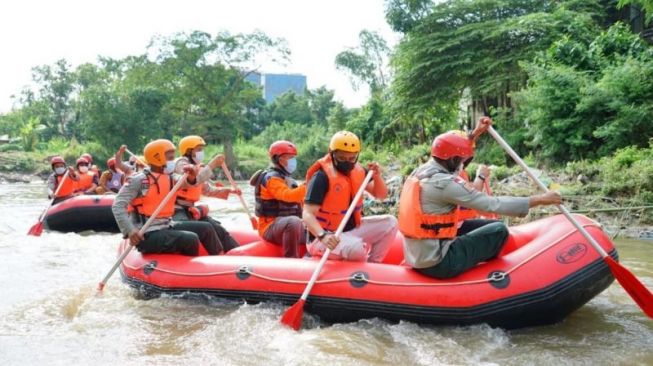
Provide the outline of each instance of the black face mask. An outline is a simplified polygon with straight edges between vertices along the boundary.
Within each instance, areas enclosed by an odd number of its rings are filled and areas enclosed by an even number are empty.
[[[335,161],[334,165],[336,169],[337,170],[344,174],[349,174],[354,168],[356,163],[354,162],[350,162],[346,161],[344,162],[336,160]]]

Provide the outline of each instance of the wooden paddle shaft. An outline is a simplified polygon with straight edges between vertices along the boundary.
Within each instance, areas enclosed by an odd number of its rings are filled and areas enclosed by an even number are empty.
[[[494,129],[491,125],[488,130],[488,132],[511,157],[543,191],[548,192],[548,188],[534,175],[530,169],[520,157]],[[561,204],[556,206],[574,226],[588,241],[600,255],[603,259],[608,255],[600,245],[571,214],[566,207]]]
[[[364,180],[361,186],[355,196],[345,215],[339,225],[334,235],[340,237],[358,202],[361,198],[374,173],[371,169]],[[320,273],[331,251],[329,248],[326,248],[318,265],[314,271],[304,291],[301,296],[300,300],[306,300]]]
[[[125,149],[125,151],[133,157],[141,164],[145,166],[146,166],[149,165],[144,162],[136,155],[128,149]]]
[[[69,170],[67,169],[62,179],[59,184],[55,190],[54,194],[53,192],[53,197],[49,204],[46,208],[42,213],[39,219],[39,222],[43,221],[44,218],[48,210],[52,205],[56,199],[59,192],[63,185],[65,181],[69,176]],[[56,181],[56,176],[55,178],[55,183]]]
[[[148,219],[144,225],[140,228],[139,233],[143,236],[145,232],[157,217],[160,212],[175,194],[178,190],[184,183],[187,179],[189,173],[185,173],[177,182],[170,191],[165,197],[153,213]],[[104,278],[100,283],[100,288],[102,288],[120,265],[125,258],[130,253],[134,246],[130,244],[127,249],[123,252],[114,265]]]
[[[226,164],[227,163],[222,163],[222,168],[225,174],[233,189],[237,189],[238,187],[231,174]],[[252,216],[246,203],[242,195],[242,194],[238,195],[238,196],[243,207],[249,216],[252,217]]]

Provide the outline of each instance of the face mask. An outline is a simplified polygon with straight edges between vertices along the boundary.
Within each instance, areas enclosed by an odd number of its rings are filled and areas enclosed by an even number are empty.
[[[350,172],[354,169],[356,163],[355,162],[343,161],[334,160],[335,164],[334,163],[336,170],[344,174],[348,174]]]
[[[290,158],[286,163],[285,170],[289,173],[291,174],[296,170],[297,166],[297,162],[296,158]]]
[[[55,172],[57,175],[61,175],[65,173],[66,169],[65,167],[57,167],[56,169],[55,167]]]
[[[164,171],[167,174],[171,174],[174,172],[176,164],[174,160],[169,160],[171,161],[167,161],[166,164]]]
[[[80,166],[79,169],[80,172],[83,173],[87,173],[89,169],[87,166]]]
[[[194,162],[198,164],[202,162],[204,157],[204,151],[199,151],[194,154]]]

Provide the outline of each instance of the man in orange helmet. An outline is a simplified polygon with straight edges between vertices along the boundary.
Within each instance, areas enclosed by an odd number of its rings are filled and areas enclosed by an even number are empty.
[[[525,216],[531,206],[561,204],[561,196],[553,191],[529,197],[503,197],[489,196],[475,189],[473,185],[458,176],[464,162],[474,154],[473,139],[488,129],[492,121],[484,116],[470,137],[451,131],[437,136],[433,141],[431,153],[433,159],[416,169],[407,179],[403,187],[399,204],[399,229],[405,237],[404,250],[405,262],[424,275],[437,278],[449,278],[457,276],[479,263],[497,257],[508,238],[508,229],[503,222],[489,221],[483,225],[465,222],[459,227],[459,207],[463,205],[476,210],[511,216]]]
[[[174,221],[201,220],[211,224],[216,232],[221,243],[225,253],[234,248],[239,247],[238,243],[220,223],[209,215],[209,209],[207,205],[197,205],[202,195],[216,198],[227,199],[229,194],[241,194],[240,190],[236,190],[225,187],[216,187],[208,183],[213,173],[213,170],[218,168],[224,163],[224,155],[218,154],[198,173],[198,181],[203,182],[193,186],[185,187],[179,190],[175,204],[175,210]],[[205,142],[203,138],[192,134],[181,139],[179,143],[179,149],[181,156],[176,160],[175,171],[178,174],[183,173],[183,167],[188,164],[192,164],[198,166],[203,165]]]
[[[78,180],[76,182],[75,193],[79,195],[80,194],[94,194],[98,184],[98,178],[90,169],[90,164],[86,157],[80,157],[76,162],[76,169],[77,167],[76,175],[78,176]]]
[[[53,199],[54,203],[58,203],[74,196],[75,186],[78,177],[72,167],[67,167],[64,159],[60,156],[54,156],[51,160],[51,166],[53,173],[48,178],[47,182],[48,198]],[[56,198],[54,196],[56,191]]]
[[[304,222],[313,236],[317,238],[308,248],[311,255],[322,255],[328,246],[331,250],[330,258],[357,261],[382,262],[395,238],[397,230],[397,219],[390,215],[381,215],[364,217],[362,212],[363,200],[358,201],[340,239],[334,235],[353,199],[360,188],[367,173],[358,161],[361,145],[360,141],[356,135],[347,131],[340,131],[333,135],[330,141],[328,153],[309,168],[306,179],[308,183],[303,213]],[[387,188],[381,174],[381,169],[378,163],[368,163],[367,169],[374,172],[373,179],[365,189],[375,198],[384,199],[387,195]]]
[[[175,164],[175,147],[170,140],[160,139],[148,143],[144,149],[144,157],[149,166],[143,171],[129,177],[126,184],[122,187],[115,198],[112,210],[117,223],[125,238],[129,238],[130,244],[136,246],[141,253],[176,253],[192,256],[198,255],[200,242],[204,247],[210,255],[217,255],[223,252],[221,244],[213,227],[208,222],[196,221],[173,222],[175,199],[174,195],[158,214],[152,225],[148,228],[144,235],[140,234],[139,229],[154,212],[181,176],[174,174]],[[197,183],[198,168],[190,165],[184,169],[189,174],[185,186],[191,186]]]
[[[259,235],[269,242],[282,246],[284,257],[298,258],[301,254],[300,250],[306,243],[306,238],[304,226],[301,219],[302,213],[302,204],[306,190],[306,184],[299,185],[291,176],[297,167],[297,148],[292,142],[281,140],[271,144],[268,151],[272,164],[270,168],[256,173],[250,180],[250,184],[255,187],[255,197],[256,203],[255,212],[259,219]]]

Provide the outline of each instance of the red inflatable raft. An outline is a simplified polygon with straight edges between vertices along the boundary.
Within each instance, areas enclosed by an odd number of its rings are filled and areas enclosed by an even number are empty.
[[[378,317],[394,321],[405,320],[420,323],[461,325],[483,323],[508,329],[559,322],[608,287],[614,279],[602,259],[563,216],[555,216],[511,228],[509,240],[500,258],[481,264],[454,279],[440,280],[425,277],[403,264],[402,237],[398,236],[383,264],[328,261],[307,301],[305,310],[328,322],[348,322],[366,318]],[[320,258],[304,259],[280,258],[282,248],[262,241],[252,232],[233,233],[242,245],[223,256],[143,255],[134,249],[122,264],[121,269],[123,280],[149,298],[164,293],[183,296],[213,296],[250,302],[275,301],[290,305],[298,299]],[[597,224],[584,216],[576,217],[611,256],[617,257],[616,251],[609,239]],[[123,242],[118,250],[123,251],[127,243]]]
[[[58,203],[49,208],[44,221],[44,227],[49,230],[64,232],[79,232],[89,230],[109,232],[117,233],[119,230],[114,218],[111,208],[114,201],[114,195],[79,195]]]

